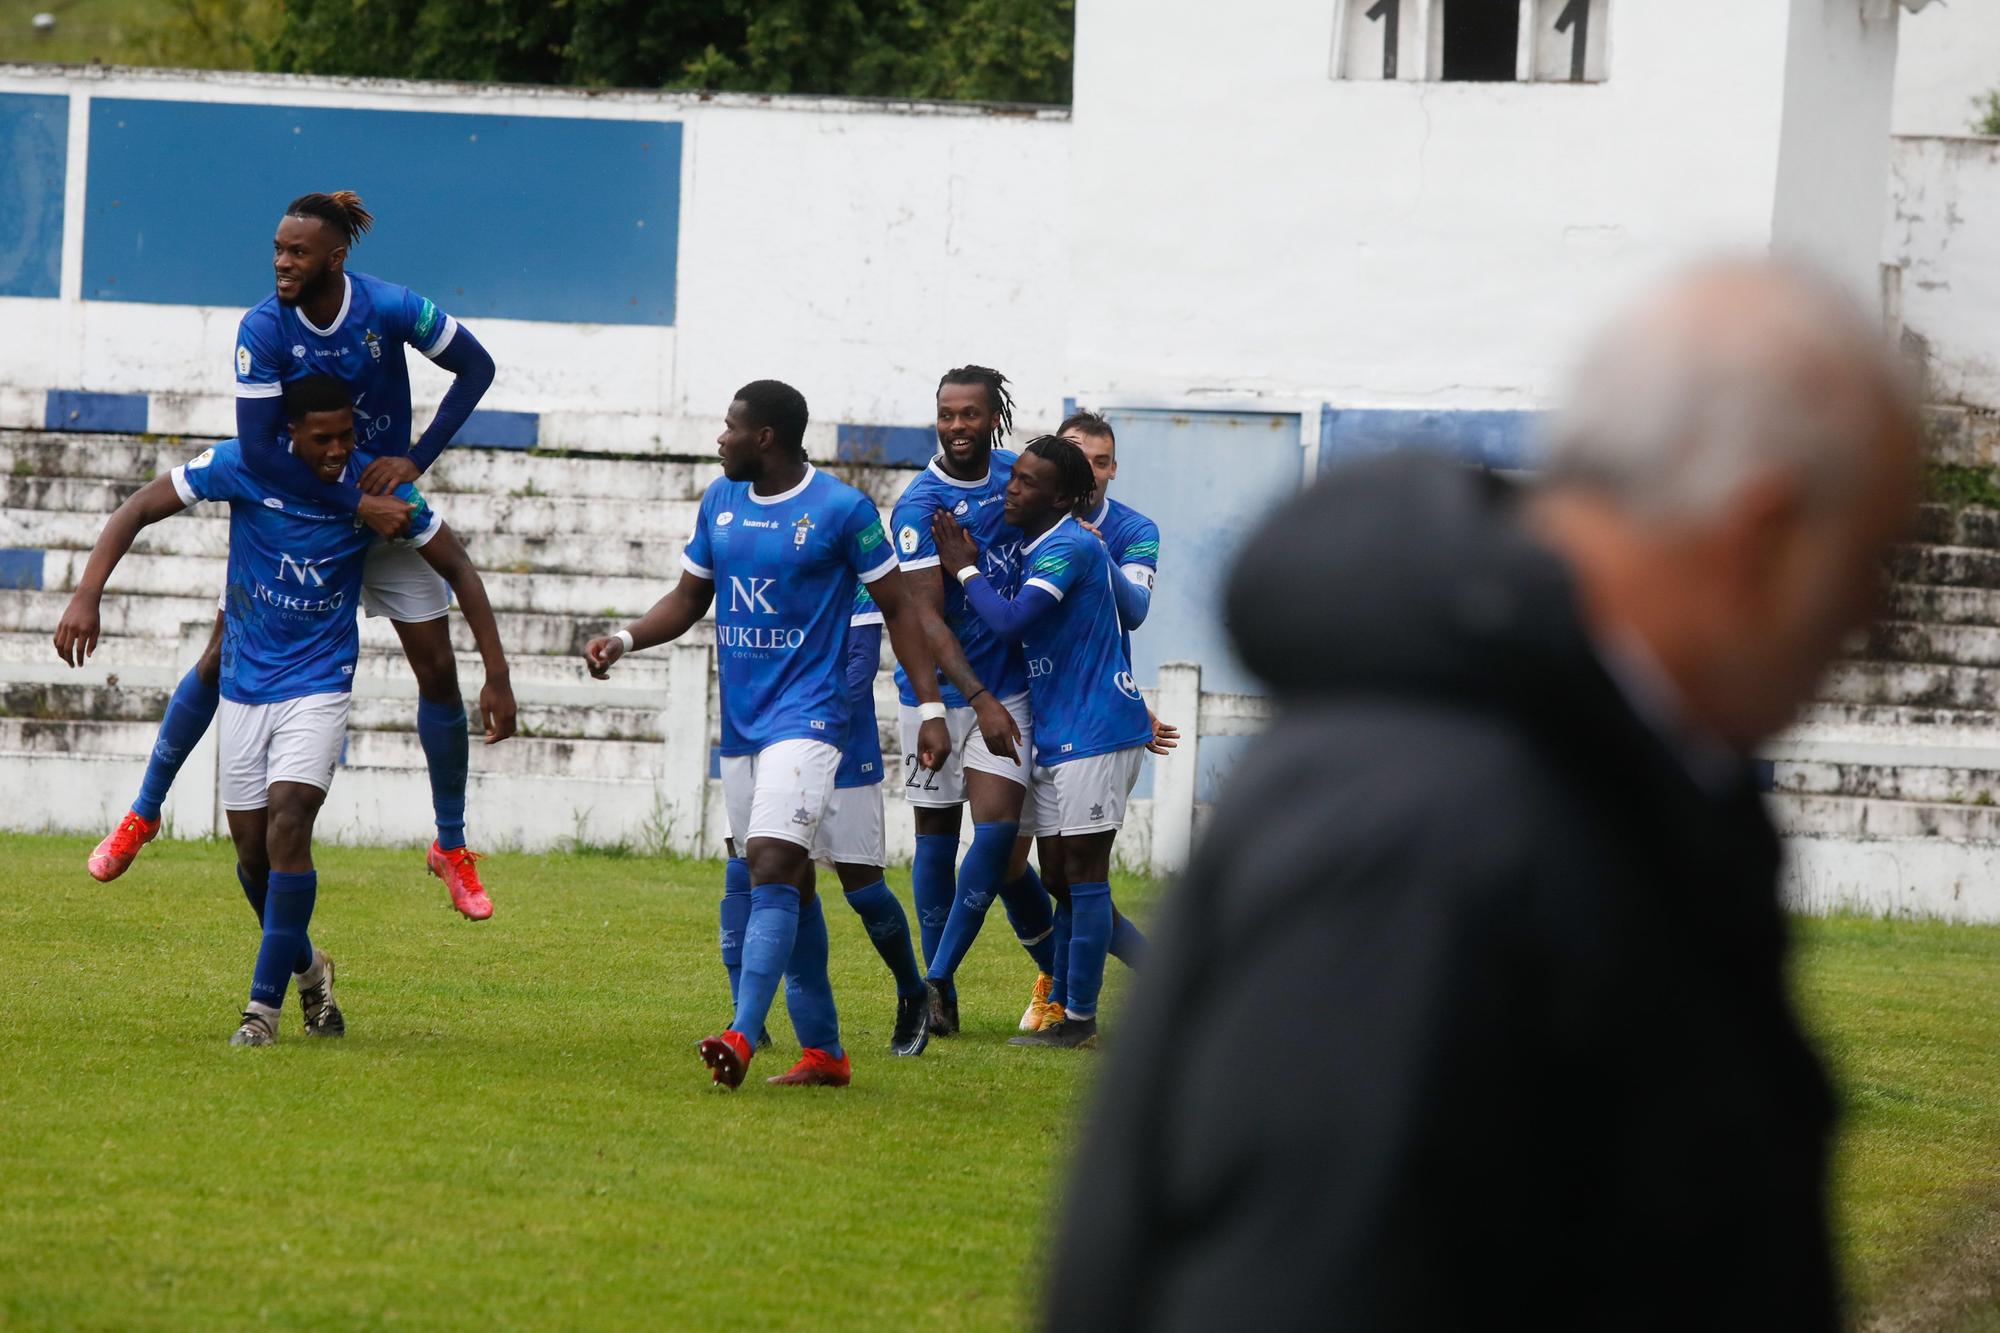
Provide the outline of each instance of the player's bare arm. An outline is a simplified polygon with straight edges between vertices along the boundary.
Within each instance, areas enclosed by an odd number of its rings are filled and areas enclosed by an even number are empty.
[[[441,524],[438,532],[419,549],[428,563],[451,585],[483,660],[484,680],[478,702],[487,745],[495,744],[517,733],[517,706],[511,690],[510,675],[495,617],[482,580],[464,548],[448,525]]]
[[[910,596],[900,570],[892,569],[867,587],[882,615],[894,651],[904,669],[921,704],[941,704],[931,644],[934,638],[923,606]],[[918,757],[922,768],[934,772],[941,770],[950,755],[949,727],[941,716],[925,720],[918,729]]]
[[[1022,733],[1011,715],[984,685],[968,664],[960,644],[943,620],[944,587],[940,567],[930,567],[902,572],[905,597],[920,611],[936,667],[957,688],[974,711],[976,724],[989,750],[997,757],[1016,758]]]
[[[677,640],[706,614],[714,596],[714,581],[684,570],[676,586],[656,602],[652,608],[618,634],[594,638],[586,646],[584,654],[590,674],[597,679],[606,679],[611,666],[629,651],[636,651]],[[630,638],[629,650],[623,635]]]
[[[80,667],[94,651],[99,637],[99,611],[101,596],[108,579],[143,528],[182,511],[187,507],[168,475],[158,476],[127,499],[108,519],[92,551],[78,585],[55,630],[54,645],[58,656],[73,667]]]

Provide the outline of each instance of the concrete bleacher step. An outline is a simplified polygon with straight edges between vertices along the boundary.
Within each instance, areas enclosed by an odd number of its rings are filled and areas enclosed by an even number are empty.
[[[494,610],[604,617],[638,615],[651,607],[668,587],[658,579],[582,574],[519,574],[485,571],[481,576]],[[185,595],[190,589],[222,589],[226,580],[226,560],[207,557],[160,555],[121,564],[106,591],[161,596]],[[46,551],[42,568],[43,591],[66,592],[74,590],[88,560],[87,551],[58,549]]]
[[[0,752],[71,752],[145,756],[150,752],[170,691],[155,687],[58,685],[41,683],[0,683]],[[517,701],[521,737],[591,741],[658,742],[663,738],[660,709],[638,707]],[[407,699],[360,697],[353,700],[348,725],[354,731],[412,732],[415,724],[415,706]],[[109,728],[99,740],[86,739],[80,729],[73,737],[63,728]],[[476,709],[476,693],[467,706]]]
[[[1914,535],[1915,542],[1939,545],[2000,549],[2000,510],[1976,505],[1950,505],[1939,503],[1927,503],[1919,506]]]
[[[1946,587],[1911,583],[1891,584],[1886,593],[1883,612],[1887,618],[1939,624],[2000,625],[2000,591],[1977,588]]]
[[[1791,734],[1808,732],[1816,728],[1859,729],[1874,734],[1895,735],[1905,730],[1934,742],[1959,734],[2000,734],[2000,712],[1911,706],[1831,702],[1815,702],[1803,710]]]
[[[1943,624],[1917,620],[1882,620],[1869,627],[1860,655],[1871,660],[1953,664],[1975,667],[2000,667],[2000,627],[1976,624]]]
[[[583,535],[588,530],[552,525],[542,529],[550,535],[506,532],[463,522],[460,505],[453,504],[447,518],[484,576],[497,572],[551,574],[576,573],[650,580],[663,591],[678,580],[686,527],[668,536],[663,526],[655,536]],[[0,548],[90,551],[101,531],[106,517],[98,513],[56,513],[28,508],[0,507]],[[227,512],[219,506],[203,505],[192,512],[142,530],[132,548],[134,555],[170,555],[226,560],[229,528]]]
[[[506,451],[459,449],[446,451],[425,476],[424,489],[523,498],[560,496],[572,500],[591,498],[650,503],[697,500],[719,471],[713,459],[581,458]],[[35,432],[0,431],[0,473],[17,478],[82,478],[142,483],[195,456],[212,441]]]
[[[2000,712],[2000,670],[1943,663],[1895,661],[1845,661],[1836,664],[1823,679],[1816,694],[1821,702]]]
[[[1955,842],[1993,842],[2000,839],[2000,806],[1910,801],[1866,797],[1777,793],[1768,798],[1774,820],[1783,835],[1794,838],[1822,838],[1854,841],[1913,839],[1940,839]]]
[[[1927,439],[1927,451],[1931,461],[1952,466],[1987,468],[2000,468],[2000,414],[1957,406],[1931,405],[1924,410]]]
[[[1897,764],[1881,760],[1841,763],[1787,759],[1773,762],[1773,791],[1778,794],[1849,797],[1940,805],[1991,806],[2000,801],[2000,766],[1945,767],[1922,764]],[[1914,758],[1936,759],[1936,754],[1912,754]],[[1967,754],[1965,758],[1974,759],[1982,756]]]
[[[1903,545],[1892,549],[1885,562],[1890,578],[1897,583],[1966,588],[2000,589],[2000,550],[1974,546],[1925,544],[1921,545]]]

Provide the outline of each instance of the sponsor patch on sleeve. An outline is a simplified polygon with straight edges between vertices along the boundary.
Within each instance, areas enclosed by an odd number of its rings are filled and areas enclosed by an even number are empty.
[[[184,466],[188,469],[197,469],[204,468],[210,465],[214,457],[214,451],[211,447],[188,461]]]
[[[433,302],[423,297],[415,327],[415,332],[419,338],[428,338],[437,326],[439,312]]]
[[[252,361],[251,354],[246,344],[239,344],[236,350],[236,365],[239,376],[248,377],[251,371]]]
[[[919,538],[916,528],[906,525],[900,529],[898,540],[899,548],[904,555],[914,555],[918,548]]]
[[[858,536],[858,549],[864,553],[871,551],[883,543],[886,537],[880,521],[875,520]]]

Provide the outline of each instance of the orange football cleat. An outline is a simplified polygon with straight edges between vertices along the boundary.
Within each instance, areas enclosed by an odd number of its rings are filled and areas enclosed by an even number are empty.
[[[157,836],[161,826],[160,820],[147,821],[130,811],[112,832],[100,842],[88,858],[87,865],[89,874],[100,882],[109,882],[124,873],[136,858],[143,846]]]
[[[697,1044],[697,1053],[710,1070],[713,1084],[733,1090],[740,1086],[746,1074],[752,1055],[750,1043],[742,1034],[731,1029],[716,1036],[707,1038]]]
[[[427,855],[427,868],[444,882],[449,892],[453,906],[467,918],[477,921],[488,919],[494,911],[493,905],[480,879],[476,866],[482,855],[463,847],[446,851],[434,841]]]

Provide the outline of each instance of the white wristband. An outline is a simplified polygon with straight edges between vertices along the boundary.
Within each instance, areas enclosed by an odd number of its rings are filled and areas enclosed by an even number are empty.
[[[620,629],[613,636],[622,642],[624,653],[629,654],[635,651],[633,637],[628,629]]]
[[[921,702],[918,706],[920,721],[926,722],[946,719],[948,715],[948,708],[943,702]]]
[[[971,578],[977,576],[981,571],[977,566],[969,565],[958,570],[955,577],[963,585],[969,582]]]

